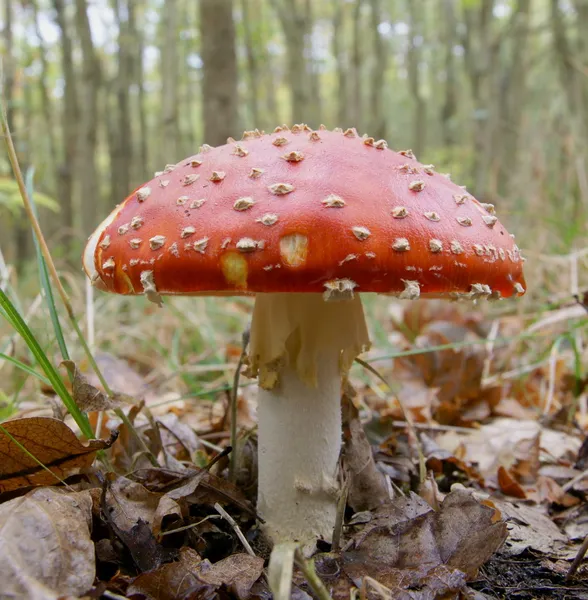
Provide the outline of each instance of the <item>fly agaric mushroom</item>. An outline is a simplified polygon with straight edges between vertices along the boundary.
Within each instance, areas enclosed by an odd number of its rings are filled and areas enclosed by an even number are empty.
[[[520,251],[495,215],[493,205],[481,203],[450,179],[417,162],[410,151],[393,152],[385,142],[357,136],[355,130],[313,131],[305,125],[277,128],[271,135],[247,131],[242,140],[215,148],[203,146],[197,155],[167,167],[118,206],[90,237],[83,259],[85,271],[97,288],[121,294],[143,294],[159,304],[163,295],[255,295],[248,373],[259,378],[259,475],[258,510],[272,539],[313,545],[318,538],[330,539],[334,527],[338,490],[336,473],[341,445],[340,385],[355,357],[370,346],[359,292],[378,292],[412,300],[421,297],[488,299],[523,295],[525,288]]]

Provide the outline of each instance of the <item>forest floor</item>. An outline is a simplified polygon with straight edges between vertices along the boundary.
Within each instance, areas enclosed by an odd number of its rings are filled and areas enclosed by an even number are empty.
[[[241,375],[237,394],[232,394],[233,379],[242,350],[240,339],[251,309],[250,299],[174,298],[162,310],[143,300],[97,295],[84,324],[101,370],[114,394],[107,396],[71,334],[64,335],[76,363],[61,369],[62,380],[102,441],[80,442],[77,426],[65,412],[53,386],[1,360],[5,420],[0,427],[0,598],[142,598],[164,600],[218,598],[396,598],[417,600],[439,598],[588,598],[588,568],[583,564],[570,576],[570,567],[588,533],[588,413],[587,390],[588,309],[584,298],[554,293],[520,301],[473,305],[438,301],[400,302],[383,297],[365,297],[365,306],[374,346],[352,369],[343,400],[346,486],[347,498],[337,546],[321,543],[312,563],[287,546],[276,547],[273,554],[256,521],[256,384]],[[41,300],[24,302],[30,326],[57,365],[59,361],[48,314]],[[237,481],[228,481],[231,400],[236,398],[239,431]],[[32,365],[25,345],[8,328],[0,328],[3,355]],[[78,280],[70,279],[77,312],[83,314],[84,298]],[[113,412],[118,406],[127,414],[138,436]]]

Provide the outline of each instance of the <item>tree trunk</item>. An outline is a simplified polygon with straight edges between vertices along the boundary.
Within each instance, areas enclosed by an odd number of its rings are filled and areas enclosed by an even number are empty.
[[[445,73],[444,99],[441,114],[441,127],[443,144],[448,147],[453,146],[457,140],[456,132],[457,126],[456,120],[457,108],[457,77],[455,56],[454,52],[457,29],[457,23],[455,11],[455,0],[443,0],[442,5],[440,2],[441,15],[439,15],[444,24],[444,32],[443,39],[445,55],[444,57]]]
[[[3,37],[4,48],[3,57],[3,101],[5,108],[7,121],[10,128],[14,130],[14,115],[15,117],[14,104],[15,66],[13,54],[13,6],[11,0],[5,0],[3,20],[4,20]],[[0,239],[4,241],[10,240],[9,244],[3,244],[1,248],[5,259],[8,263],[15,261],[14,238],[12,228],[4,217],[0,221]]]
[[[176,162],[181,159],[179,151],[179,98],[178,94],[179,88],[178,74],[179,68],[178,43],[178,0],[165,3],[165,9],[161,13],[160,28],[162,39],[160,73],[161,71],[161,123],[158,135],[158,145],[159,149],[158,158],[159,164],[157,169],[162,170],[166,164]]]
[[[81,119],[79,126],[80,141],[77,156],[78,160],[76,166],[80,179],[81,224],[83,235],[89,235],[97,225],[98,214],[101,214],[100,185],[96,163],[97,145],[97,135],[99,127],[99,96],[101,84],[101,69],[98,57],[94,47],[87,11],[88,7],[87,0],[76,0],[75,23],[81,46],[82,54]]]
[[[74,227],[74,207],[73,198],[74,172],[77,152],[78,140],[77,130],[80,114],[73,58],[73,52],[72,43],[65,13],[65,0],[52,0],[58,27],[60,31],[61,59],[61,65],[64,82],[64,90],[61,115],[62,127],[62,138],[63,153],[60,159],[61,163],[58,169],[58,196],[60,201],[62,221],[65,235],[64,240],[67,250],[71,250],[71,243]],[[72,254],[68,251],[68,255]]]
[[[243,16],[243,24],[245,48],[247,61],[247,70],[249,81],[248,99],[249,111],[249,118],[245,124],[245,129],[250,129],[261,128],[259,103],[260,85],[259,60],[257,53],[257,49],[256,36],[253,35],[252,26],[256,28],[255,19],[252,25],[250,10],[250,0],[241,0],[241,5]]]
[[[110,110],[115,117],[116,129],[110,154],[111,176],[111,199],[115,202],[121,202],[131,191],[131,178],[133,159],[133,135],[129,93],[133,72],[133,41],[129,26],[131,6],[134,1],[114,0],[114,11],[118,29],[118,71],[110,87],[114,93],[111,101]]]
[[[271,0],[276,11],[284,32],[287,50],[287,72],[291,103],[291,119],[293,123],[307,122],[313,127],[318,127],[319,123],[315,122],[316,107],[311,107],[311,78],[305,54],[307,39],[311,30],[311,26],[309,10],[300,6],[300,0]]]
[[[213,145],[226,143],[227,137],[239,135],[237,71],[235,41],[235,30],[233,18],[233,0],[200,0],[201,55],[203,62],[203,94],[204,136],[206,143]]]
[[[526,64],[529,34],[530,0],[518,0],[512,17],[513,21],[512,31],[511,62],[509,69],[503,70],[504,78],[501,87],[501,110],[500,161],[499,192],[503,195],[508,194],[513,176],[517,171],[519,142],[523,116],[523,107],[526,103],[527,93],[527,71]]]
[[[337,86],[337,126],[344,128],[348,127],[348,100],[347,85],[348,75],[345,57],[344,45],[345,41],[344,28],[345,5],[339,0],[333,0],[333,22],[332,51],[336,64]]]
[[[386,122],[386,113],[384,109],[385,103],[385,79],[388,55],[385,41],[380,33],[379,28],[382,19],[381,0],[370,0],[371,10],[371,20],[373,40],[373,61],[371,73],[370,98],[370,121],[369,134],[380,139],[386,138],[387,133]]]
[[[130,41],[130,47],[134,49],[133,73],[132,78],[137,91],[133,98],[135,100],[132,112],[138,116],[137,128],[133,137],[136,142],[134,154],[137,158],[133,163],[131,187],[134,188],[147,178],[154,169],[150,162],[149,143],[149,131],[146,108],[143,56],[144,50],[144,41],[142,33],[138,27],[136,15],[137,7],[141,7],[139,0],[129,0],[127,5],[128,15],[128,30]]]
[[[356,0],[353,13],[353,25],[351,71],[350,75],[351,89],[349,100],[351,107],[352,126],[357,128],[360,135],[366,125],[363,116],[363,102],[362,89],[361,70],[363,54],[362,42],[361,19],[362,0]]]
[[[422,30],[422,0],[408,0],[409,18],[409,38],[407,54],[407,66],[409,85],[413,103],[413,118],[412,147],[418,159],[423,154],[426,140],[426,103],[422,91],[420,68],[422,57],[422,45],[424,38]]]
[[[473,105],[474,132],[473,141],[474,147],[473,166],[472,170],[477,194],[483,197],[490,193],[489,185],[492,168],[492,158],[491,154],[495,116],[492,115],[492,99],[494,95],[491,84],[491,68],[496,51],[496,46],[493,42],[491,35],[491,27],[493,18],[494,0],[483,0],[477,5],[467,6],[464,10],[465,31],[462,40],[465,56],[466,67],[471,87]]]

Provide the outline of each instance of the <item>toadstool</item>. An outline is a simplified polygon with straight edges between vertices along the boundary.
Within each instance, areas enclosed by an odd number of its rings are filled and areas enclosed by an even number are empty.
[[[422,166],[410,151],[392,152],[385,142],[358,136],[354,129],[331,131],[298,126],[277,128],[271,135],[247,131],[242,140],[214,148],[204,146],[199,154],[167,167],[120,204],[90,237],[83,258],[85,271],[97,288],[121,294],[143,294],[159,304],[163,295],[255,295],[248,373],[259,378],[259,471],[258,510],[271,537],[312,546],[318,538],[330,539],[334,526],[338,491],[337,468],[341,444],[340,386],[356,356],[370,346],[359,292],[393,294],[400,298],[443,297],[473,299],[518,296],[526,292],[519,249],[495,215],[494,206],[481,203],[430,165]]]

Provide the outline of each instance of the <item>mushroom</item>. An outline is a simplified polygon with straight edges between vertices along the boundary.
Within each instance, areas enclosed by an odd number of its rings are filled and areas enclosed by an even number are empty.
[[[298,126],[278,129],[271,135],[247,131],[242,141],[213,148],[203,147],[200,153],[164,170],[122,202],[92,234],[83,255],[84,270],[98,288],[123,295],[142,294],[160,304],[162,295],[255,295],[248,372],[259,379],[259,471],[258,510],[272,539],[295,541],[312,548],[318,538],[331,539],[339,491],[337,472],[341,443],[340,387],[354,359],[370,345],[359,292],[376,292],[408,299],[443,297],[458,299],[499,299],[525,293],[521,254],[513,239],[494,215],[494,206],[483,204],[443,175],[416,161],[411,151],[393,152],[385,143],[358,137],[354,129],[331,131]]]

